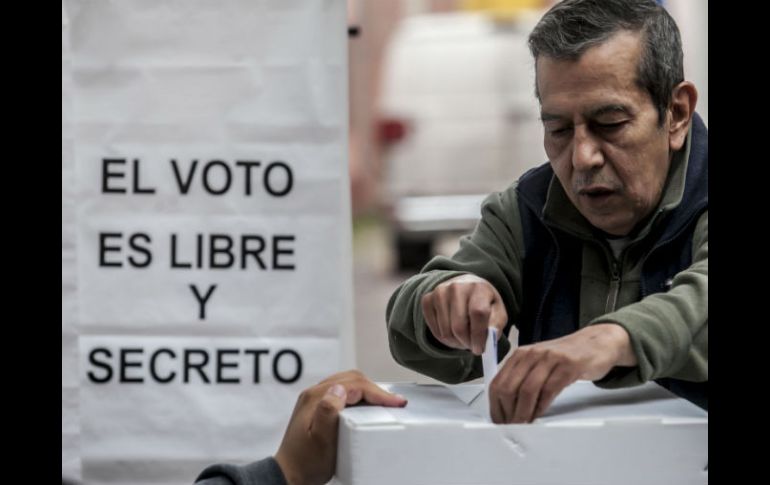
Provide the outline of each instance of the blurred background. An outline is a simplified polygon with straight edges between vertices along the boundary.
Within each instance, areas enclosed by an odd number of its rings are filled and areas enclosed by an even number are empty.
[[[429,378],[400,367],[389,354],[384,311],[391,294],[401,282],[417,271],[435,254],[453,254],[461,235],[470,232],[478,219],[480,202],[487,193],[502,190],[528,169],[546,162],[538,106],[534,93],[534,65],[525,42],[529,32],[555,0],[348,0],[349,34],[350,177],[353,218],[355,332],[357,367],[377,381],[431,382]],[[699,92],[697,110],[708,125],[708,0],[669,0],[660,2],[675,19],[682,33],[686,78],[694,82]]]

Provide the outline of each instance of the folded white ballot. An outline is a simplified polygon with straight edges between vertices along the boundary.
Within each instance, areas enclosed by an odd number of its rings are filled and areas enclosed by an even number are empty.
[[[498,369],[497,352],[497,329],[489,326],[484,350],[482,354],[482,364],[484,379],[484,389],[480,400],[478,399],[483,408],[486,409],[486,417],[491,422],[491,415],[489,409],[489,387],[496,374]]]

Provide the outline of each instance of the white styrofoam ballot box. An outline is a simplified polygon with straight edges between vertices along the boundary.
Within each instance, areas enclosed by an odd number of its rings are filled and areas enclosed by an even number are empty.
[[[336,477],[330,482],[337,485],[427,485],[431,484],[452,485],[684,485],[708,483],[708,413],[654,383],[618,390],[601,389],[586,381],[578,381],[564,390],[555,400],[544,416],[529,424],[496,425],[488,421],[483,383],[454,386],[406,384],[379,384],[384,388],[405,396],[409,402],[405,408],[387,408],[375,406],[358,406],[345,409],[341,414]]]

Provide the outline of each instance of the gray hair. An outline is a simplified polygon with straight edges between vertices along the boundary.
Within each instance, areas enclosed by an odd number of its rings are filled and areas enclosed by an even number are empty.
[[[562,60],[576,60],[589,48],[604,42],[617,32],[624,30],[642,33],[643,48],[637,71],[637,85],[648,92],[658,112],[658,123],[662,126],[674,87],[684,80],[682,43],[677,25],[665,9],[652,0],[564,0],[551,8],[542,18],[529,36],[529,48],[535,60],[541,55]],[[536,85],[536,96],[541,99]]]

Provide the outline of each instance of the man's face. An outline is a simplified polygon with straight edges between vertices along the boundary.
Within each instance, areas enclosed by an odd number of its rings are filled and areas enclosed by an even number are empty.
[[[544,145],[552,167],[569,198],[582,215],[594,226],[612,235],[625,236],[658,205],[670,163],[669,151],[668,116],[662,127],[658,127],[658,114],[648,93],[634,83],[641,52],[640,35],[622,30],[603,43],[589,49],[576,61],[539,57],[536,64],[538,89],[545,132]]]

